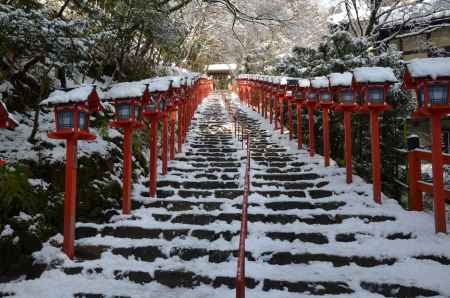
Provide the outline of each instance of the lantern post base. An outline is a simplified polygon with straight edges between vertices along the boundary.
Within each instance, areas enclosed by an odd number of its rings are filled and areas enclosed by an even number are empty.
[[[158,134],[157,136],[158,121],[156,117],[155,117],[151,119],[150,139],[150,166],[149,189],[149,194],[150,198],[152,198],[156,197],[157,189],[157,148]]]
[[[133,131],[131,127],[124,127],[124,142],[123,165],[123,195],[122,210],[124,215],[130,214],[131,208],[131,200],[132,166],[132,135]]]
[[[315,156],[316,149],[315,146],[315,139],[314,120],[314,107],[310,106],[308,106],[308,131],[309,139],[308,137],[309,147],[309,152],[311,157]]]
[[[344,147],[345,154],[346,172],[346,180],[347,184],[351,184],[352,182],[352,112],[350,111],[345,111],[344,109],[344,131],[345,137],[344,135],[345,140]]]
[[[443,158],[442,151],[441,128],[441,119],[443,115],[440,113],[434,113],[431,115],[432,137],[432,162],[433,184],[434,213],[435,215],[435,225],[436,233],[447,233],[445,205],[445,197],[443,175]]]
[[[379,112],[375,110],[370,111],[371,127],[371,136],[372,158],[373,194],[374,201],[379,204],[381,204],[381,184],[380,155],[379,132],[379,122],[378,120]]]
[[[71,132],[66,131],[62,132],[53,132],[48,134],[48,137],[52,139],[66,140],[66,156],[65,179],[64,208],[64,230],[63,251],[72,260],[75,256],[75,247],[74,249],[75,236],[76,200],[77,186],[77,144],[78,140],[95,140],[95,136],[86,131],[76,132]]]
[[[302,109],[302,105],[299,103],[296,104],[297,118],[297,133],[298,149],[302,149],[303,147],[303,142],[302,133],[303,135],[302,128]]]
[[[329,122],[329,113],[328,108],[323,108],[323,146],[324,164],[325,168],[330,166],[330,143]]]

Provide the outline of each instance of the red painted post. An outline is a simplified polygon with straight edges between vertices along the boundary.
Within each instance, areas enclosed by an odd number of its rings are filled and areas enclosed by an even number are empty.
[[[123,197],[122,208],[125,215],[129,214],[131,209],[131,190],[132,168],[132,134],[133,130],[131,126],[126,126],[128,127],[124,127],[124,139],[123,170]]]
[[[182,102],[179,106],[178,113],[178,140],[177,145],[179,154],[182,150],[183,136],[183,129],[184,131],[183,124],[183,113],[184,115],[183,108],[184,104]]]
[[[279,103],[277,99],[277,96],[275,96],[274,101],[274,128],[276,131],[279,127],[278,126],[279,122],[278,118],[279,120],[279,109],[278,105]]]
[[[296,104],[297,116],[297,133],[298,145],[298,149],[302,149],[303,148],[302,131],[302,107],[300,103],[298,103]]]
[[[380,166],[381,168],[380,162],[381,163],[380,159],[379,128],[379,119],[378,121],[379,112],[374,110],[370,111],[371,123],[371,136],[372,158],[372,164],[373,186],[373,191],[374,201],[379,204],[381,204],[381,173]]]
[[[422,179],[421,168],[421,161],[417,158],[416,151],[413,150],[408,153],[408,162],[409,170],[408,168],[409,180],[409,210],[418,211],[423,211],[423,198],[422,191],[419,190],[418,185],[418,181]]]
[[[73,259],[75,255],[74,243],[75,237],[75,229],[76,207],[77,163],[77,140],[75,136],[67,139],[66,158],[66,163],[64,205],[64,244],[63,242],[64,251],[69,258]]]
[[[171,111],[170,114],[170,160],[174,160],[175,158],[175,121],[176,113],[175,111]]]
[[[168,114],[169,113],[165,112],[162,119],[163,120],[162,137],[162,155],[161,153],[162,161],[162,175],[167,175],[168,171],[168,142],[167,138],[168,134]]]
[[[283,134],[284,132],[284,96],[280,96],[279,109],[279,115],[280,131],[281,129],[280,133]]]
[[[444,187],[443,174],[443,162],[441,132],[441,121],[442,113],[432,113],[431,117],[432,131],[432,162],[433,184],[434,211],[435,217],[435,224],[436,232],[439,233],[439,232],[446,233],[447,229],[446,224],[445,199]]]
[[[273,95],[274,94],[270,93],[269,106],[269,114],[270,122],[271,126],[273,122],[273,118],[274,104]]]
[[[345,153],[346,169],[346,180],[347,184],[351,184],[352,182],[352,122],[351,118],[352,116],[352,112],[350,111],[344,110],[344,128],[345,140],[344,149]]]
[[[330,143],[329,122],[329,112],[328,108],[324,107],[323,110],[323,144],[324,164],[327,168],[330,164]]]
[[[288,100],[287,104],[288,108],[288,115],[289,133],[289,139],[292,140],[293,140],[293,120],[292,105],[291,100]]]
[[[314,156],[316,151],[315,146],[315,140],[314,121],[314,108],[312,107],[308,107],[308,130],[309,140],[308,138],[309,144],[309,152],[311,157],[313,157]]]
[[[158,137],[157,135],[158,121],[156,117],[155,117],[151,119],[150,142],[150,171],[149,190],[149,194],[151,198],[156,196],[157,188],[157,157],[158,159],[157,146]]]

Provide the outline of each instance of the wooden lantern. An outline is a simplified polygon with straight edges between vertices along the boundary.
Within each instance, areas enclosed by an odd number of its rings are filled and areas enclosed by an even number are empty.
[[[18,123],[14,118],[8,111],[4,102],[0,100],[0,128],[13,129],[18,126]]]
[[[93,140],[97,137],[89,133],[89,115],[101,109],[100,97],[95,86],[84,86],[79,88],[73,89],[67,92],[63,91],[56,91],[51,94],[49,98],[42,102],[41,105],[50,106],[55,106],[55,113],[56,131],[48,134],[49,138],[56,139],[65,139],[67,144],[66,149],[66,166],[65,183],[64,206],[64,251],[71,259],[74,257],[75,221],[76,199],[77,185],[76,181],[77,177],[77,144],[78,140]]]
[[[436,234],[437,232],[447,233],[445,195],[443,173],[444,158],[442,152],[442,134],[441,121],[442,117],[446,117],[450,112],[450,58],[425,58],[423,59],[414,59],[407,64],[407,70],[404,75],[403,82],[404,87],[415,91],[417,100],[417,109],[412,117],[429,117],[431,121],[432,137],[432,150],[431,154],[433,183],[432,190],[434,203],[435,225]],[[412,192],[410,200],[415,201],[415,206],[420,206],[421,192]],[[422,177],[412,177],[411,179],[419,179]]]
[[[361,67],[353,70],[352,88],[354,92],[359,98],[361,107],[360,111],[365,111],[374,110],[383,111],[389,109],[389,106],[386,102],[387,96],[392,85],[398,81],[394,73],[392,68],[386,67]]]
[[[360,111],[365,112],[370,112],[371,147],[372,163],[373,198],[376,203],[381,204],[381,157],[380,148],[379,117],[380,113],[390,108],[386,101],[387,96],[392,84],[396,83],[397,79],[392,69],[384,67],[361,67],[353,70],[353,74],[352,85],[355,93],[360,95],[361,101],[361,106]]]

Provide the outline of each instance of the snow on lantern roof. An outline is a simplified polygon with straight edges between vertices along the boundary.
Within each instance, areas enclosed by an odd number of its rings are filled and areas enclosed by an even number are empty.
[[[109,99],[113,99],[134,98],[138,98],[142,97],[145,91],[146,87],[146,85],[140,82],[126,82],[122,83],[113,84],[109,90],[108,89],[107,96],[105,96]]]
[[[171,86],[172,82],[172,80],[168,77],[164,77],[156,79],[155,79],[148,81],[143,81],[148,84],[149,84],[149,91],[152,92],[164,92],[169,90]]]
[[[386,67],[361,67],[353,69],[353,78],[356,83],[394,83],[398,81],[396,77],[392,68]]]
[[[9,113],[5,103],[0,99],[0,117],[1,115],[2,109],[4,114],[5,113],[10,121],[11,121],[17,126],[19,125],[18,121],[15,119],[11,113]]]
[[[330,83],[328,78],[324,76],[320,76],[322,77],[317,77],[313,79],[311,79],[311,87],[314,88],[328,88]]]
[[[410,74],[413,79],[422,78],[430,78],[434,80],[440,77],[450,77],[450,57],[439,57],[437,58],[428,58],[414,59],[408,62],[407,67]]]
[[[237,69],[237,65],[235,64],[212,64],[207,66],[209,67],[207,68],[208,72],[229,71],[233,71]]]
[[[333,87],[351,87],[352,83],[353,74],[350,72],[345,72],[343,73],[332,73],[328,75],[329,80],[330,82],[330,86]]]
[[[279,84],[282,85],[287,85],[288,77],[283,77],[285,76],[279,78]]]
[[[304,88],[309,88],[311,85],[311,83],[309,79],[305,79],[301,78],[299,80],[299,87]]]
[[[95,90],[99,98],[104,98],[104,94],[100,89],[95,87],[95,85],[85,85],[66,91],[60,90],[56,90],[50,94],[46,100],[42,101],[40,105],[54,105],[63,104],[80,103],[88,101],[91,93]]]

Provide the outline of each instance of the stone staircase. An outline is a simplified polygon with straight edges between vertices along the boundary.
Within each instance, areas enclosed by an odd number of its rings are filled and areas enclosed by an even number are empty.
[[[267,125],[252,111],[234,101],[234,108],[239,114],[240,124],[250,129],[252,162],[251,175],[252,183],[249,201],[249,230],[246,255],[247,297],[300,297],[324,295],[328,297],[444,297],[449,295],[447,283],[450,279],[450,239],[446,236],[434,236],[432,220],[428,215],[403,211],[396,202],[388,200],[380,207],[370,200],[370,186],[356,177],[354,185],[346,186],[344,170],[334,166],[324,170],[320,158],[310,158],[305,151],[299,151],[287,146],[267,129]],[[148,198],[148,180],[135,185],[135,210],[131,217],[113,216],[107,224],[79,223],[77,227],[77,261],[66,261],[53,266],[38,279],[8,285],[0,292],[21,295],[29,288],[38,297],[81,297],[233,297],[239,239],[245,153],[240,142],[234,138],[231,123],[217,94],[206,99],[196,114],[184,152],[170,163],[169,175],[159,178],[157,199]],[[53,293],[50,285],[57,285],[61,292]]]

